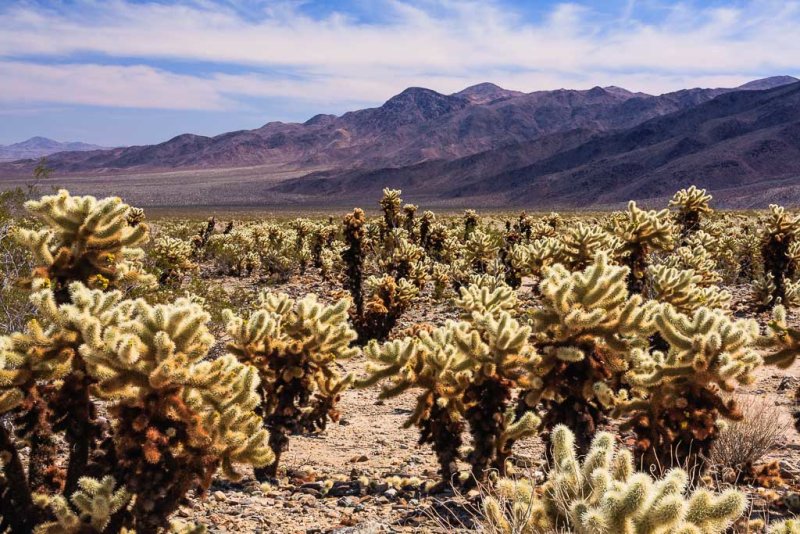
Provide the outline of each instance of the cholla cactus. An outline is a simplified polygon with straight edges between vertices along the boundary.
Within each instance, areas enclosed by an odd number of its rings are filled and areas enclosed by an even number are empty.
[[[432,267],[430,276],[433,281],[434,288],[433,293],[434,298],[438,300],[443,299],[448,294],[452,282],[450,266],[439,263],[434,263]]]
[[[432,211],[426,210],[422,215],[419,221],[419,239],[418,244],[423,247],[426,251],[430,251],[431,243],[432,227],[436,219],[435,215]]]
[[[358,342],[364,344],[373,339],[380,341],[386,339],[403,313],[408,310],[419,293],[418,287],[406,280],[402,279],[398,281],[393,276],[385,276],[381,277],[370,277],[365,284],[366,293],[368,297],[361,315],[351,313],[351,318],[358,335]]]
[[[131,208],[118,197],[112,197],[99,200],[91,196],[73,197],[64,189],[56,195],[44,196],[39,201],[26,201],[25,208],[44,223],[48,229],[38,230],[18,229],[16,236],[20,243],[31,250],[36,263],[32,278],[44,279],[50,284],[59,302],[65,302],[68,297],[68,285],[74,281],[80,281],[90,287],[104,289],[136,284],[149,285],[153,283],[152,277],[143,273],[139,260],[143,257],[143,252],[139,246],[148,240],[148,227],[143,222],[131,227],[127,218]]]
[[[496,496],[489,497],[484,504],[484,510],[489,524],[497,531],[508,534],[548,534],[552,532],[583,534],[721,534],[740,517],[747,505],[743,493],[731,489],[717,495],[699,488],[686,497],[688,475],[680,469],[669,471],[662,479],[654,480],[646,473],[634,473],[632,457],[628,451],[616,449],[613,436],[607,433],[599,433],[593,441],[590,452],[581,464],[573,447],[573,436],[565,426],[554,429],[552,468],[541,492],[537,492],[529,481],[501,480],[497,485]]]
[[[161,272],[159,279],[159,283],[163,285],[170,285],[179,284],[184,275],[188,272],[198,268],[192,261],[192,257],[194,249],[191,243],[183,240],[174,238],[167,236],[162,236],[155,240],[153,247],[152,254],[156,262],[156,266]]]
[[[470,329],[459,329],[454,332],[454,342],[462,353],[472,372],[471,382],[464,392],[464,405],[468,407],[465,414],[473,439],[473,449],[467,459],[472,467],[472,481],[484,481],[490,466],[505,474],[506,461],[515,440],[532,434],[540,422],[529,411],[517,419],[509,404],[513,388],[530,389],[541,386],[533,374],[540,363],[540,357],[528,340],[531,333],[530,328],[522,325],[507,312],[514,301],[508,292],[514,293],[506,286],[490,291],[474,287],[462,288],[459,306],[471,325]]]
[[[387,235],[386,241],[387,257],[383,262],[383,266],[384,272],[395,276],[396,279],[404,279],[411,280],[414,273],[418,271],[419,266],[425,255],[424,249],[408,240],[406,231],[401,229],[396,229]]]
[[[321,305],[313,293],[296,302],[283,293],[262,293],[254,312],[246,319],[235,316],[231,311],[226,311],[227,331],[232,340],[227,347],[240,361],[256,370],[261,378],[261,414],[270,433],[270,445],[275,455],[274,462],[265,469],[255,471],[260,480],[276,476],[280,456],[287,448],[290,434],[324,430],[328,420],[338,421],[339,414],[337,406],[341,393],[351,382],[351,376],[341,377],[336,368],[337,360],[354,356],[359,350],[348,347],[357,335],[347,322],[348,300],[341,300],[333,306]]]
[[[385,188],[383,191],[383,196],[379,203],[384,214],[384,222],[386,230],[390,232],[394,229],[400,227],[400,214],[402,202],[401,195],[402,191]]]
[[[473,232],[477,228],[478,222],[478,214],[474,210],[468,209],[465,210],[463,215],[464,225],[464,238],[465,240],[469,239]]]
[[[599,423],[605,420],[610,400],[608,392],[619,387],[622,375],[627,369],[627,358],[634,347],[647,347],[648,338],[655,330],[655,315],[659,306],[653,302],[644,303],[640,295],[629,296],[626,285],[628,268],[610,265],[607,254],[599,253],[588,268],[572,274],[559,264],[547,269],[540,285],[543,306],[529,312],[534,335],[533,340],[543,360],[537,367],[537,376],[541,387],[527,392],[525,402],[530,410],[541,402],[545,408],[544,428],[550,430],[560,423],[566,423],[577,436],[580,453],[585,452]]]
[[[669,203],[669,206],[678,208],[677,222],[681,229],[681,235],[685,238],[698,229],[700,222],[700,216],[713,212],[708,203],[714,198],[707,193],[705,189],[699,189],[693,185],[686,189],[682,189],[675,193]]]
[[[253,411],[259,404],[257,370],[240,363],[231,354],[211,361],[205,359],[214,340],[206,326],[209,316],[200,306],[186,299],[179,299],[173,304],[152,306],[141,300],[121,304],[119,323],[103,329],[98,319],[88,318],[82,326],[86,343],[80,348],[90,374],[98,381],[93,390],[100,398],[110,402],[109,412],[115,418],[114,443],[116,477],[136,499],[130,510],[132,524],[146,533],[166,527],[168,516],[176,510],[183,496],[193,487],[206,488],[219,465],[229,477],[238,477],[233,463],[245,463],[261,467],[274,462],[274,456],[268,445],[268,434],[261,426],[261,418]]]
[[[86,325],[91,324],[100,329],[116,324],[120,319],[121,293],[114,291],[87,290],[81,283],[73,283],[69,288],[69,304],[58,305],[54,295],[47,287],[38,291],[31,297],[40,317],[29,322],[26,331],[6,337],[1,350],[7,364],[18,368],[12,383],[23,387],[27,408],[15,417],[19,435],[24,436],[30,445],[29,454],[32,462],[27,483],[36,491],[55,491],[64,483],[68,495],[77,489],[78,480],[84,474],[89,458],[103,430],[97,419],[96,408],[90,397],[90,389],[96,381],[87,372],[87,367],[80,349],[86,341]],[[65,473],[55,465],[56,450],[52,436],[62,432],[71,449]],[[26,371],[20,376],[20,367]],[[19,397],[13,394],[11,401]]]
[[[720,282],[722,278],[718,272],[716,262],[713,258],[707,247],[699,243],[693,243],[694,239],[699,236],[705,238],[710,236],[699,230],[689,238],[688,244],[677,248],[674,252],[665,258],[663,265],[673,268],[684,270],[692,270],[699,277],[697,284],[703,287],[710,287]]]
[[[761,284],[762,288],[770,289],[771,293],[766,300],[766,307],[771,307],[779,303],[790,304],[789,300],[793,300],[794,295],[790,294],[797,289],[792,284],[797,268],[793,253],[793,244],[800,228],[800,218],[792,217],[786,213],[785,208],[775,205],[770,205],[770,216],[765,233],[762,239],[761,252],[764,263],[765,276],[772,282]]]
[[[563,264],[568,270],[582,270],[592,263],[596,255],[600,252],[605,252],[612,256],[622,244],[618,238],[601,227],[580,222],[575,225],[570,225],[561,237],[555,258],[555,262]]]
[[[619,248],[624,264],[630,268],[628,288],[633,293],[642,293],[644,289],[646,269],[648,264],[648,257],[652,252],[672,250],[674,243],[674,229],[669,217],[669,213],[666,209],[659,212],[642,210],[637,207],[635,202],[631,201],[628,205],[628,210],[624,213],[624,217],[616,222],[614,231],[623,244]]]
[[[463,289],[459,303],[464,320],[448,324],[430,332],[422,331],[417,336],[380,345],[373,343],[367,347],[366,354],[374,363],[368,368],[369,376],[359,383],[364,386],[386,379],[390,382],[382,390],[382,397],[392,397],[408,389],[421,389],[416,408],[408,422],[421,428],[421,443],[432,443],[439,459],[443,483],[447,483],[455,472],[461,433],[466,419],[473,437],[473,449],[467,459],[473,469],[469,483],[485,480],[490,466],[504,472],[506,460],[514,442],[535,432],[539,420],[530,412],[518,418],[509,406],[512,388],[528,388],[532,386],[533,372],[539,358],[528,341],[530,329],[523,326],[507,312],[515,303],[512,290],[506,286],[493,290],[472,286]]]
[[[345,287],[350,291],[355,307],[355,316],[363,316],[363,296],[362,289],[364,274],[363,269],[365,258],[365,252],[364,248],[366,219],[363,210],[356,208],[353,212],[344,217],[344,236],[347,247],[341,254],[345,265]]]
[[[70,499],[72,507],[63,496],[58,496],[51,498],[45,498],[57,521],[42,524],[35,529],[34,534],[63,534],[100,533],[105,532],[113,515],[118,513],[130,501],[130,494],[123,488],[116,488],[117,484],[113,476],[106,476],[101,480],[85,477],[80,479],[78,484],[80,489],[73,494]]]
[[[381,390],[380,398],[393,398],[410,389],[422,390],[416,399],[416,407],[404,426],[416,425],[420,430],[419,444],[431,444],[439,460],[441,480],[440,488],[445,487],[458,471],[457,461],[460,457],[461,436],[465,427],[463,416],[466,410],[462,398],[470,379],[469,372],[459,369],[465,367],[464,356],[458,350],[453,340],[455,329],[466,328],[465,324],[452,323],[429,332],[422,330],[417,338],[407,338],[391,341],[381,345],[374,341],[365,348],[365,354],[370,361],[367,369],[368,375],[358,382],[359,387],[366,387],[387,379]]]
[[[783,521],[770,525],[767,531],[770,534],[800,534],[800,520],[794,519]]]
[[[764,364],[769,365],[774,365],[781,369],[788,369],[796,360],[800,354],[800,330],[789,326],[787,320],[786,311],[783,306],[776,306],[773,311],[773,320],[769,323],[767,333],[758,340],[759,346],[767,350],[768,354],[764,355]],[[800,429],[800,410],[796,410],[794,414],[796,428]],[[800,399],[800,388],[798,388],[796,398]]]
[[[757,322],[750,320],[733,320],[721,311],[701,308],[688,317],[668,305],[664,305],[656,320],[659,333],[669,345],[668,353],[636,351],[626,378],[637,398],[623,401],[617,408],[617,414],[625,414],[629,418],[622,428],[633,429],[637,436],[636,453],[651,465],[669,466],[673,460],[691,467],[701,467],[719,431],[719,419],[738,420],[743,416],[734,400],[722,398],[721,392],[731,393],[737,384],[748,384],[754,380],[753,371],[763,363],[754,346],[759,335]]]
[[[725,310],[729,308],[732,298],[731,293],[716,286],[703,286],[703,277],[692,270],[681,270],[661,265],[656,265],[648,267],[648,278],[650,283],[649,292],[655,300],[671,304],[674,308],[683,313],[691,313],[702,307],[713,308]]]
[[[465,246],[465,258],[473,270],[478,273],[486,273],[492,260],[496,258],[499,250],[499,247],[492,236],[478,229],[474,229],[470,233]]]

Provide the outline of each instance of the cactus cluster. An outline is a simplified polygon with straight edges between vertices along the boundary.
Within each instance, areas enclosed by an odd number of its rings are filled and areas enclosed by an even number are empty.
[[[349,345],[358,337],[347,321],[349,300],[341,300],[333,306],[322,305],[313,294],[296,301],[284,294],[264,292],[260,295],[254,311],[245,319],[227,310],[227,331],[232,340],[227,346],[228,351],[260,376],[260,413],[270,433],[270,444],[275,459],[263,469],[255,471],[260,480],[276,476],[280,456],[287,449],[289,435],[324,430],[328,420],[338,421],[339,414],[337,406],[341,393],[351,382],[351,376],[342,377],[336,367],[337,360],[350,357],[358,352]]]
[[[541,403],[545,411],[544,421],[546,429],[551,429],[559,423],[566,423],[577,436],[580,451],[584,453],[599,424],[604,421],[610,405],[611,392],[619,388],[623,374],[627,371],[630,355],[635,348],[647,348],[647,339],[655,330],[655,317],[659,307],[654,301],[645,302],[640,295],[629,296],[627,288],[628,267],[610,265],[606,253],[599,253],[591,265],[581,271],[570,272],[559,264],[547,269],[540,285],[542,307],[530,311],[533,340],[543,359],[536,369],[542,388],[529,391],[525,398],[526,406],[533,407]]]
[[[71,196],[65,189],[54,195],[44,196],[39,200],[26,202],[24,207],[47,227],[40,230],[18,229],[16,236],[20,243],[32,252],[36,265],[31,278],[42,280],[51,285],[59,302],[65,302],[68,297],[68,285],[73,281],[81,281],[89,287],[104,289],[129,286],[135,284],[148,285],[153,283],[152,277],[143,272],[141,263],[144,253],[139,246],[148,241],[148,226],[142,222],[133,226],[128,223],[129,206],[116,196],[100,200],[90,196]]]
[[[680,227],[682,237],[685,238],[699,228],[701,216],[712,213],[709,203],[713,197],[707,193],[705,189],[699,189],[693,185],[688,188],[679,190],[672,198],[668,206],[677,208],[677,223]]]
[[[586,457],[580,462],[573,446],[574,437],[565,426],[554,428],[551,471],[540,492],[529,481],[504,479],[497,484],[496,494],[486,499],[484,509],[489,525],[502,533],[541,534],[560,532],[580,534],[721,534],[740,517],[746,507],[746,498],[740,493],[732,489],[716,495],[705,489],[696,489],[687,495],[688,474],[680,469],[670,470],[663,478],[655,480],[648,474],[635,472],[633,458],[627,450],[615,448],[613,435],[606,433],[597,434]]]
[[[734,320],[718,309],[700,308],[688,316],[666,304],[656,318],[657,330],[670,347],[666,352],[638,350],[633,353],[631,369],[626,373],[626,380],[632,387],[633,396],[621,402],[616,409],[617,414],[627,418],[622,428],[631,428],[637,435],[636,453],[650,465],[687,465],[693,469],[703,463],[718,432],[720,419],[739,420],[743,415],[734,401],[724,395],[735,390],[737,384],[750,384],[754,379],[753,371],[762,364],[762,359],[755,347],[759,334],[757,322],[750,320]]]
[[[630,201],[626,212],[615,222],[614,232],[621,242],[619,252],[623,259],[623,263],[629,267],[629,290],[633,293],[643,293],[645,286],[645,277],[650,255],[654,252],[671,250],[675,245],[674,226],[666,209],[657,212],[653,210],[647,211],[640,209],[635,202]]]
[[[107,289],[146,279],[137,269],[141,251],[130,246],[146,241],[149,229],[140,221],[132,228],[126,215],[131,210],[117,198],[98,200],[91,197],[71,197],[64,191],[26,206],[54,229],[21,232],[20,241],[32,247],[39,262],[31,278],[37,316],[24,331],[0,338],[0,408],[12,426],[0,425],[0,454],[3,472],[0,481],[0,530],[14,532],[102,532],[106,526],[114,533],[128,527],[151,533],[167,527],[169,518],[189,490],[207,488],[216,470],[235,477],[234,463],[267,464],[273,460],[266,433],[256,412],[258,375],[229,356],[206,361],[213,339],[206,326],[210,316],[197,304],[186,299],[155,307],[142,300],[126,300],[121,291]],[[61,449],[57,436],[62,436],[68,448],[65,466],[55,460]],[[97,404],[104,403],[112,424],[97,417]]]

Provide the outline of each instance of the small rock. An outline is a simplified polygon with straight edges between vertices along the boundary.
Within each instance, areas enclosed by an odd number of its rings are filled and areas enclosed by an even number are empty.
[[[353,508],[357,506],[358,502],[352,497],[347,496],[342,498],[338,499],[337,504],[338,506],[348,508]]]
[[[392,500],[397,498],[398,494],[398,491],[394,488],[389,488],[382,494],[387,498]]]
[[[213,493],[213,495],[214,499],[219,502],[223,502],[227,500],[226,494],[219,490]]]
[[[367,456],[362,454],[363,455],[354,456],[354,457],[350,459],[350,463],[358,463],[365,462],[369,461]]]

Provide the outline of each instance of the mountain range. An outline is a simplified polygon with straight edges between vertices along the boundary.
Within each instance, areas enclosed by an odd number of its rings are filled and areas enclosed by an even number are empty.
[[[303,123],[270,122],[255,130],[236,131],[212,137],[184,134],[157,145],[61,152],[48,156],[48,166],[54,169],[54,183],[80,188],[104,187],[142,205],[195,204],[209,205],[352,204],[387,187],[402,187],[405,199],[429,205],[458,206],[524,206],[533,208],[607,206],[633,199],[660,199],[691,183],[712,190],[720,206],[739,207],[761,206],[771,202],[793,203],[800,200],[800,80],[787,75],[752,81],[737,88],[689,89],[655,96],[611,86],[580,90],[517,92],[484,82],[447,96],[425,88],[409,88],[377,107],[335,115],[318,115]],[[34,160],[0,164],[0,188],[30,175]]]
[[[33,159],[51,155],[55,153],[67,151],[74,151],[79,152],[93,150],[100,150],[105,147],[79,142],[59,142],[48,138],[36,136],[25,141],[8,145],[0,145],[0,161],[12,161],[26,159]]]

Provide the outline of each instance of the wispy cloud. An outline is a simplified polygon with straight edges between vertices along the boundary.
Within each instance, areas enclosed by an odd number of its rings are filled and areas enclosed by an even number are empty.
[[[199,0],[173,3],[77,0],[69,5],[25,2],[0,8],[0,102],[26,107],[38,102],[150,108],[219,110],[241,108],[248,98],[291,98],[340,108],[343,103],[379,102],[409,85],[422,85],[447,93],[487,79],[518,91],[613,84],[655,93],[691,86],[733,86],[763,74],[800,73],[800,2],[757,0],[727,4],[687,3],[659,5],[650,0],[620,2],[616,10],[600,12],[590,3],[555,3],[541,16],[526,15],[509,0],[379,0],[382,16],[372,20],[354,16],[345,7],[312,17],[300,2],[249,3],[246,14],[233,3]]]

